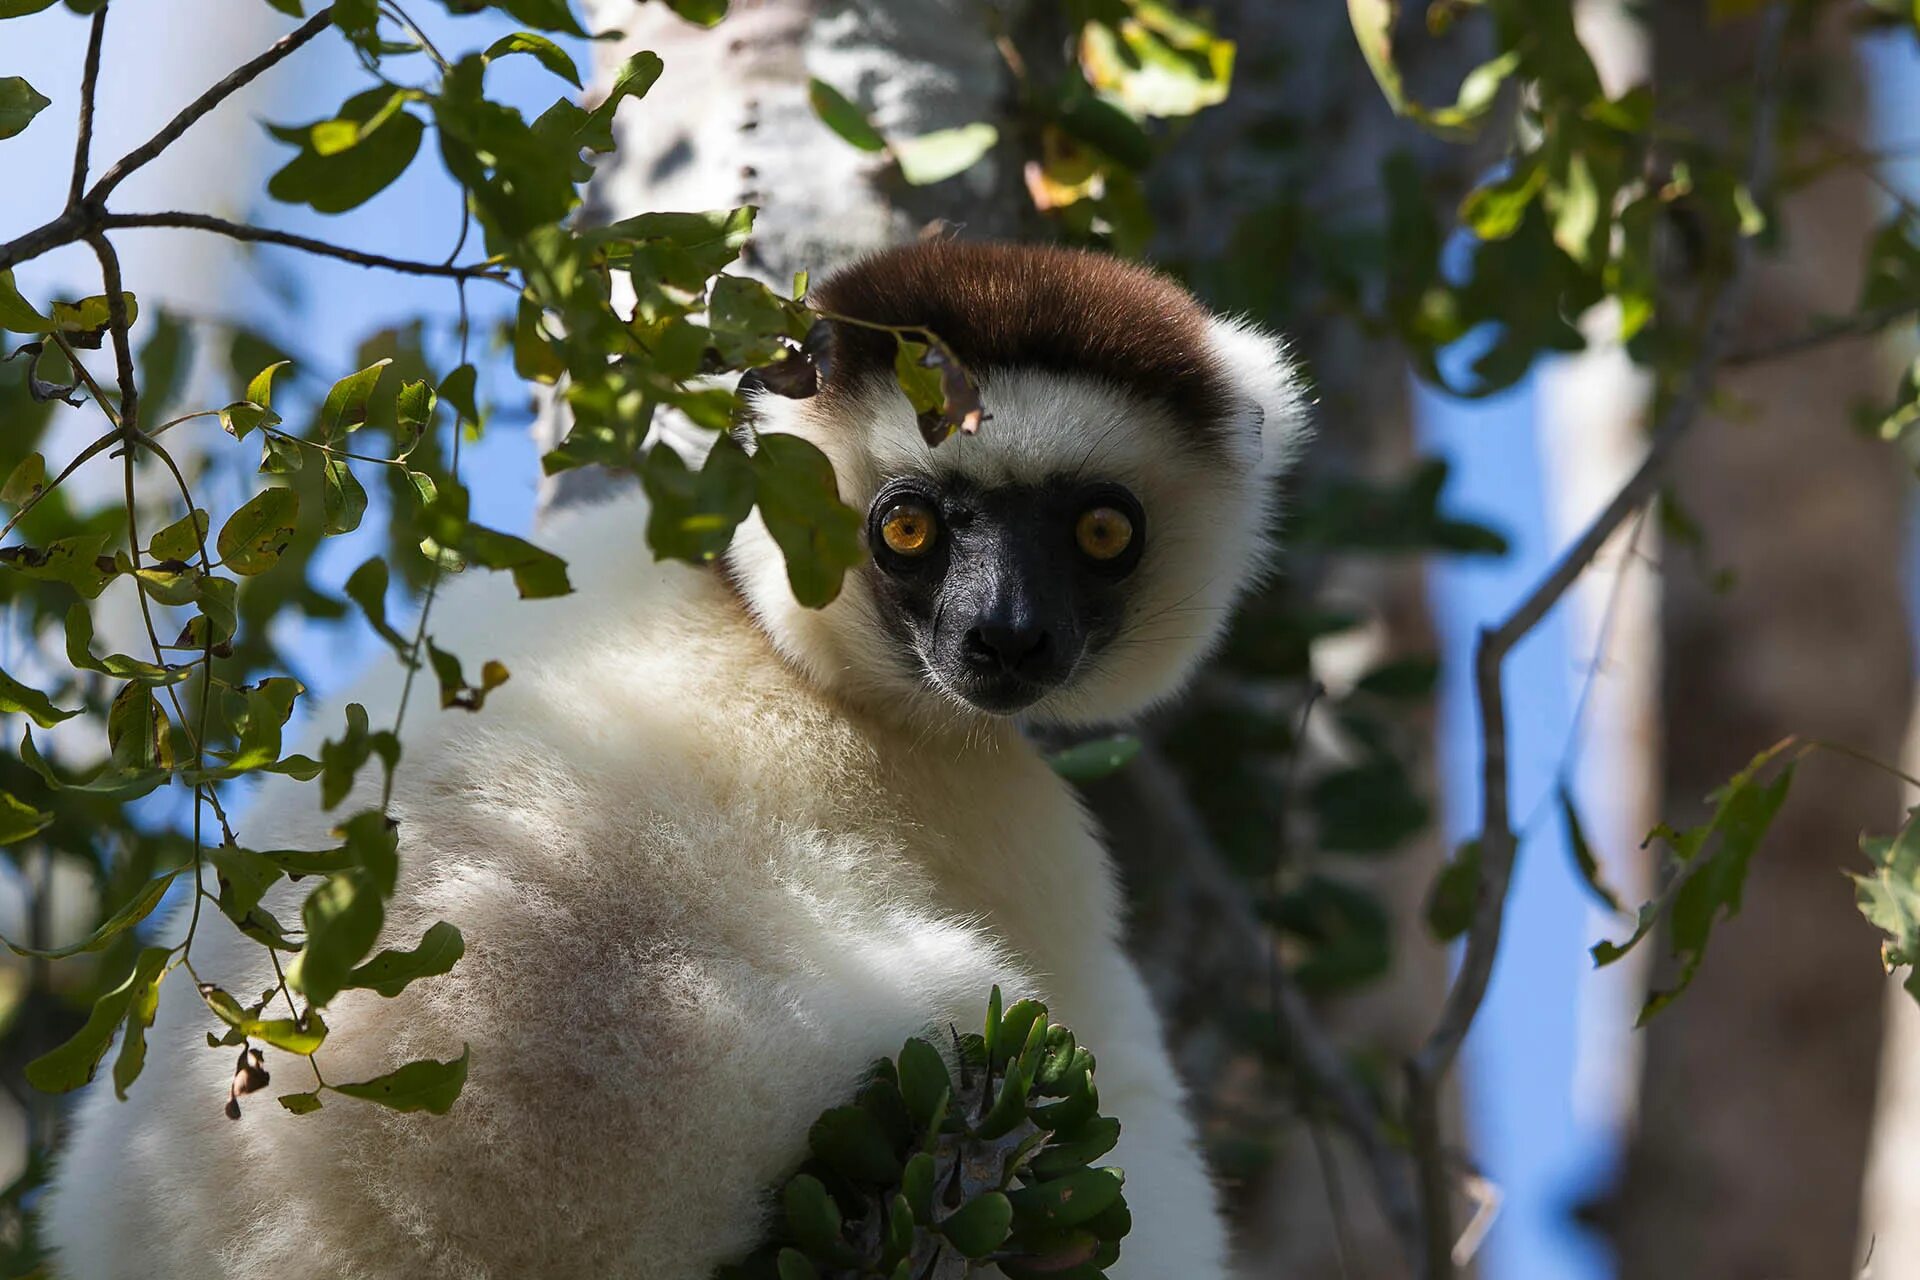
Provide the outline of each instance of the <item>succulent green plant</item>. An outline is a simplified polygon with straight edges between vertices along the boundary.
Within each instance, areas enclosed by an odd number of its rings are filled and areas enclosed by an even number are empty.
[[[1028,999],[1004,1008],[998,986],[990,997],[983,1035],[952,1033],[952,1060],[926,1039],[909,1038],[896,1058],[877,1061],[852,1104],[824,1112],[809,1132],[810,1157],[781,1190],[768,1240],[742,1263],[721,1267],[713,1280],[959,1280],[990,1264],[1014,1280],[1096,1280],[1115,1262],[1130,1224],[1119,1168],[1094,1166],[1118,1142],[1120,1122],[1100,1113],[1092,1053],[1064,1026],[1048,1023],[1046,1006]]]

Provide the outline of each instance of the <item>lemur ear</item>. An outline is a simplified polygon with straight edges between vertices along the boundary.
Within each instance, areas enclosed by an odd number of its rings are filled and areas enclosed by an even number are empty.
[[[1234,426],[1235,445],[1246,449],[1246,459],[1263,476],[1274,476],[1292,467],[1311,435],[1308,391],[1283,339],[1239,318],[1215,317],[1208,324],[1215,355],[1239,401]]]

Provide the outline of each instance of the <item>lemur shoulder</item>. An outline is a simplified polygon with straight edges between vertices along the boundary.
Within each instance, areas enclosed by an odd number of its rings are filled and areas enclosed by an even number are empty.
[[[207,1015],[187,982],[168,983],[131,1102],[91,1087],[46,1205],[45,1230],[65,1280],[364,1280],[575,1277],[699,1280],[760,1241],[768,1192],[804,1155],[808,1125],[908,1036],[976,1020],[990,986],[1037,997],[1098,1050],[1102,1107],[1124,1122],[1118,1150],[1133,1216],[1116,1280],[1217,1280],[1228,1272],[1227,1236],[1154,1010],[1123,948],[1120,897],[1097,832],[1019,726],[1120,722],[1173,695],[1220,636],[1233,602],[1265,562],[1274,484],[1305,430],[1300,386],[1277,339],[1207,312],[1175,283],[1140,267],[1064,249],[944,242],[880,252],[815,287],[822,311],[937,332],[979,376],[990,422],[929,450],[890,375],[891,338],[842,324],[833,328],[813,398],[754,397],[757,431],[797,433],[829,455],[843,499],[866,516],[870,556],[826,609],[796,604],[778,550],[756,515],[716,569],[652,561],[637,497],[568,515],[546,536],[588,587],[559,601],[517,604],[500,581],[468,574],[436,608],[435,631],[483,645],[514,673],[481,713],[410,717],[394,800],[404,864],[382,945],[408,946],[436,919],[455,921],[468,941],[459,966],[390,1000],[350,991],[328,1008],[327,1075],[360,1080],[414,1058],[473,1052],[465,1094],[445,1118],[340,1102],[304,1118],[262,1101],[235,1123],[220,1110],[232,1064],[199,1043]],[[240,836],[251,847],[323,847],[330,822],[309,788],[275,780],[245,814]],[[238,992],[273,985],[260,950],[214,916],[196,944],[196,966]],[[384,671],[351,696],[373,709],[394,705],[400,672]],[[273,1069],[299,1080],[307,1066],[282,1054]]]

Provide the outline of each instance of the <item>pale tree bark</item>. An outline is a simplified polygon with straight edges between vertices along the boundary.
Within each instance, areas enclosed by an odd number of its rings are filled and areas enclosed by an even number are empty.
[[[1751,1280],[1852,1275],[1881,1031],[1883,979],[1840,869],[1850,864],[1861,829],[1889,830],[1900,810],[1897,783],[1873,769],[1816,757],[1802,766],[1792,794],[1752,867],[1740,916],[1719,928],[1694,988],[1647,1029],[1641,1111],[1611,1219],[1623,1274],[1645,1280]],[[1723,403],[1741,407],[1689,436],[1673,469],[1682,499],[1705,533],[1704,560],[1669,549],[1665,565],[1665,808],[1671,821],[1697,821],[1704,797],[1761,748],[1791,733],[1829,738],[1889,760],[1898,755],[1910,702],[1910,653],[1901,591],[1902,467],[1892,451],[1848,427],[1849,399],[1882,389],[1871,350],[1855,343],[1727,375]],[[1873,213],[1871,192],[1853,176],[1835,176],[1783,202],[1784,254],[1758,272],[1743,339],[1764,341],[1854,304]],[[1746,56],[1739,25],[1709,29],[1703,4],[1665,3],[1651,11],[1663,94],[1711,102]],[[1858,123],[1858,76],[1837,11],[1816,38],[1818,65],[1796,67]],[[1708,579],[1720,567],[1737,575],[1731,590],[1717,593]]]
[[[1661,540],[1649,513],[1616,533],[1567,597],[1571,653],[1582,664],[1573,756],[1574,788],[1604,880],[1620,901],[1630,905],[1650,899],[1654,888],[1653,862],[1642,842],[1659,818],[1659,583],[1654,569]],[[1587,351],[1542,365],[1537,382],[1537,418],[1550,528],[1555,546],[1570,543],[1629,477],[1644,454],[1652,386],[1619,342],[1620,308],[1609,299],[1582,317]],[[1572,1103],[1579,1123],[1624,1136],[1636,1108],[1641,1038],[1630,1029],[1644,992],[1651,952],[1638,948],[1623,960],[1581,981]],[[1617,97],[1652,76],[1648,33],[1623,0],[1581,0],[1574,21],[1609,97]],[[1620,919],[1597,904],[1588,911],[1587,944],[1618,935]]]
[[[1920,1003],[1904,988],[1905,970],[1884,982],[1885,1019],[1878,1095],[1874,1105],[1871,1140],[1861,1209],[1860,1252],[1865,1262],[1861,1280],[1920,1280],[1920,1070]],[[1920,764],[1920,709],[1915,709],[1904,759],[1908,773]],[[1920,794],[1909,788],[1903,800],[1909,805],[1920,804]]]
[[[1152,185],[1163,227],[1156,248],[1173,260],[1191,262],[1198,286],[1232,307],[1278,291],[1283,309],[1256,317],[1292,334],[1316,388],[1320,440],[1310,465],[1386,481],[1404,475],[1416,454],[1404,357],[1393,344],[1328,314],[1285,307],[1303,293],[1245,281],[1247,271],[1312,271],[1312,264],[1262,258],[1250,245],[1265,245],[1292,208],[1312,218],[1382,221],[1380,168],[1390,151],[1411,148],[1444,205],[1459,197],[1484,155],[1423,138],[1393,117],[1359,54],[1344,5],[1227,0],[1212,7],[1218,28],[1238,43],[1237,79],[1228,102],[1201,115],[1155,172]],[[1267,1173],[1237,1195],[1248,1257],[1288,1277],[1401,1277],[1409,1267],[1347,1134],[1302,1117],[1287,1130]],[[1411,1055],[1431,1027],[1445,993],[1449,960],[1423,923],[1425,894],[1447,851],[1435,830],[1389,858],[1324,861],[1325,871],[1375,892],[1392,916],[1393,965],[1383,980],[1325,1004],[1319,1013],[1333,1039],[1348,1050],[1392,1063]],[[1316,674],[1329,682],[1357,675],[1379,661],[1430,654],[1437,647],[1428,611],[1425,565],[1416,559],[1368,557],[1315,566],[1290,557],[1289,576],[1315,575],[1314,594],[1367,615],[1359,642],[1316,657]],[[1437,45],[1416,36],[1402,44],[1403,69],[1416,96],[1445,101],[1481,51],[1464,31]],[[1432,717],[1418,714],[1406,722],[1421,751],[1415,778],[1427,795],[1435,791]],[[1467,1146],[1455,1104],[1447,1124],[1449,1145]]]

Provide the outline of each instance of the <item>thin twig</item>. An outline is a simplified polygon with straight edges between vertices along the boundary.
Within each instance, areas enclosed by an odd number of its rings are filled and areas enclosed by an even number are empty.
[[[1265,978],[1277,1037],[1288,1062],[1314,1096],[1325,1101],[1343,1129],[1350,1133],[1365,1164],[1375,1197],[1403,1248],[1410,1252],[1418,1234],[1418,1204],[1405,1160],[1388,1136],[1380,1111],[1294,981],[1274,964],[1274,941],[1254,911],[1243,886],[1233,877],[1177,775],[1156,747],[1147,742],[1122,775],[1096,786],[1124,785],[1129,801],[1125,812],[1140,816],[1140,829],[1109,833],[1124,874],[1166,876],[1195,900],[1181,907],[1181,918],[1206,921],[1208,951],[1226,953],[1207,974],[1210,984]],[[1189,973],[1206,965],[1188,953]],[[1169,859],[1180,859],[1176,874],[1169,874]]]
[[[168,211],[151,213],[103,214],[95,224],[104,229],[174,228],[207,231],[240,241],[274,244],[367,267],[407,274],[463,279],[476,278],[510,284],[503,270],[494,264],[482,262],[463,265],[424,262],[369,253],[301,235],[231,221],[208,215],[179,211]]]
[[[1920,314],[1920,298],[1890,304],[1855,314],[1817,322],[1802,332],[1785,338],[1758,343],[1731,351],[1721,361],[1722,367],[1742,367],[1804,352],[1835,341],[1873,336],[1893,325]]]
[[[1434,1029],[1407,1067],[1413,1151],[1421,1193],[1424,1272],[1425,1280],[1443,1280],[1454,1273],[1449,1181],[1439,1143],[1439,1089],[1483,1003],[1498,950],[1517,844],[1511,824],[1506,710],[1502,682],[1505,659],[1583,574],[1617,529],[1654,495],[1675,448],[1706,405],[1732,329],[1745,304],[1754,247],[1749,237],[1736,241],[1732,272],[1711,306],[1701,345],[1684,383],[1657,418],[1652,441],[1639,468],[1548,573],[1498,626],[1482,630],[1475,657],[1475,681],[1482,733],[1482,822],[1478,897],[1459,969]],[[1747,187],[1763,206],[1773,183],[1778,107],[1777,79],[1788,5],[1777,1],[1764,14],[1756,47],[1755,107],[1748,151]]]
[[[179,113],[147,141],[118,160],[84,196],[85,203],[98,207],[109,193],[130,175],[150,162],[203,117],[228,98],[316,37],[331,25],[332,6],[327,6],[317,12],[301,26],[212,86]]]
[[[110,5],[103,3],[93,16],[83,68],[75,156],[69,187],[68,208],[76,207],[82,199],[89,162],[105,25]]]

